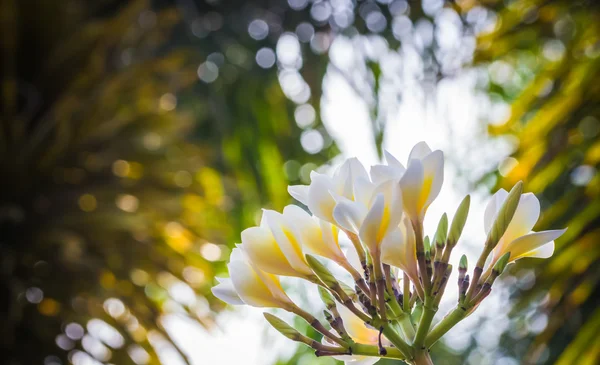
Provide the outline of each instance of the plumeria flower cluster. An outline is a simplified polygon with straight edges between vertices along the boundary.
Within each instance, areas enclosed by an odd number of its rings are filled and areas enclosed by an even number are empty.
[[[531,232],[540,215],[539,200],[531,193],[522,194],[522,183],[516,184],[510,192],[500,190],[492,198],[485,212],[484,225],[487,235],[481,254],[472,272],[468,274],[466,255],[461,257],[458,269],[458,299],[456,307],[433,327],[433,320],[453,269],[449,261],[463,231],[470,204],[470,197],[466,196],[458,207],[451,222],[443,215],[431,239],[423,233],[423,221],[429,207],[440,192],[444,178],[444,156],[440,150],[433,151],[422,141],[412,148],[406,167],[386,151],[386,163],[374,166],[368,172],[356,158],[348,159],[332,176],[312,172],[310,186],[289,186],[290,195],[308,208],[308,212],[297,205],[286,206],[282,213],[264,209],[260,225],[243,231],[240,244],[233,250],[228,267],[231,278],[223,279],[212,290],[215,296],[230,304],[244,304],[257,307],[281,308],[301,317],[323,335],[321,342],[309,338],[270,313],[265,313],[265,317],[274,328],[289,338],[312,347],[318,356],[332,356],[353,365],[373,364],[381,358],[401,359],[410,364],[433,364],[428,351],[434,343],[456,324],[475,310],[490,293],[494,282],[508,264],[525,257],[547,258],[553,254],[555,241],[565,230]],[[323,321],[301,308],[290,299],[280,284],[280,275],[301,278],[317,286],[325,306]],[[350,286],[330,272],[332,262],[347,271],[354,281]],[[350,251],[344,252],[339,244],[344,235],[352,244]]]

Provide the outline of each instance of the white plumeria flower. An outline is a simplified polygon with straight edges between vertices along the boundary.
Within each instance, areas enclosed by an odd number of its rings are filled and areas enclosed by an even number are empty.
[[[337,306],[341,318],[348,335],[358,343],[378,346],[379,331],[371,327],[367,326],[364,322],[348,309],[343,306]],[[376,363],[381,358],[368,356],[352,355],[344,355],[340,356],[332,356],[336,359],[342,361],[347,365],[371,365]],[[389,345],[389,341],[382,336],[382,341],[383,345]]]
[[[342,198],[338,204],[334,207],[334,220],[344,229],[358,235],[365,246],[369,249],[371,253],[378,253],[382,242],[388,234],[396,228],[402,219],[403,212],[402,195],[397,180],[389,180],[382,183],[373,189],[370,199],[366,200],[364,198],[354,201]]]
[[[402,177],[406,170],[406,168],[392,155],[388,151],[384,151],[385,161],[386,159],[386,164],[381,164],[372,166],[370,170],[370,174],[371,180],[374,184],[379,184],[386,181],[391,180],[398,180]]]
[[[266,272],[277,275],[307,278],[313,275],[312,271],[306,262],[298,241],[289,239],[285,233],[289,231],[282,227],[280,218],[277,212],[264,210],[260,226],[249,228],[241,232],[242,242],[241,246],[253,262],[259,267]]]
[[[510,252],[509,263],[524,257],[545,258],[552,256],[554,249],[554,240],[561,236],[567,229],[533,232],[532,230],[538,219],[540,214],[540,203],[536,196],[532,193],[526,193],[521,195],[519,202],[513,217],[505,232],[494,249],[492,261],[490,267],[494,265],[496,261],[506,253]],[[493,196],[486,208],[484,218],[484,227],[488,234],[495,220],[497,215],[508,196],[508,192],[503,189],[499,189]]]
[[[286,295],[281,286],[278,277],[258,269],[241,248],[237,247],[233,249],[228,267],[230,275],[230,279],[219,279],[219,284],[211,289],[214,295],[225,302],[234,305],[245,304],[256,307],[288,308],[294,305],[290,298]]]
[[[285,207],[281,216],[283,229],[292,237],[287,239],[300,243],[300,247],[302,252],[327,258],[339,264],[343,267],[347,267],[351,266],[342,251],[339,242],[339,228],[330,223],[311,215],[301,208],[295,205],[289,205]]]
[[[404,209],[406,213],[411,219],[413,223],[422,221],[427,209],[440,192],[444,177],[444,162],[443,151],[437,150],[432,152],[428,145],[424,142],[419,142],[410,152],[408,164],[407,168],[400,180],[403,195]]]
[[[419,279],[418,274],[418,269],[416,255],[415,237],[413,229],[409,219],[405,217],[400,225],[383,240],[381,247],[381,262],[398,268],[408,275],[413,282],[417,283]]]
[[[368,189],[371,185],[369,179],[368,173],[362,164],[355,158],[350,158],[344,162],[332,177],[312,171],[311,176],[311,183],[307,186],[302,185],[290,186],[288,188],[289,193],[296,199],[307,206],[313,215],[331,223],[336,223],[333,217],[333,211],[339,199],[344,198],[353,201],[360,198],[365,195],[369,195]]]

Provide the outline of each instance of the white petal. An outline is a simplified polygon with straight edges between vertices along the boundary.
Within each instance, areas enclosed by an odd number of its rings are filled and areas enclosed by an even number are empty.
[[[273,274],[289,276],[299,276],[298,272],[292,267],[277,243],[272,233],[267,228],[259,227],[251,227],[241,232],[242,240],[242,247],[250,259],[263,270]],[[236,255],[232,252],[230,262],[243,259],[236,256],[241,255],[241,251],[235,251]]]
[[[253,267],[247,262],[239,260],[231,261],[228,266],[232,282],[235,289],[239,296],[246,304],[257,307],[278,307],[279,303],[273,297],[270,290],[257,274]]]
[[[398,174],[397,174],[395,169],[389,166],[385,165],[373,165],[370,170],[371,181],[375,184],[379,184],[388,180],[399,178]]]
[[[421,162],[413,159],[409,162],[408,167],[402,178],[400,180],[400,184],[402,192],[403,202],[405,212],[414,220],[418,219],[420,215],[419,199],[423,185],[424,171]]]
[[[549,257],[548,254],[552,255],[554,247],[553,241],[562,235],[567,229],[562,229],[560,230],[554,230],[535,232],[525,235],[509,243],[502,254],[507,252],[511,252],[510,262],[524,257],[534,257],[545,258]],[[549,243],[553,244],[548,247],[543,247]]]
[[[399,179],[404,172],[406,170],[403,164],[398,161],[393,155],[386,150],[384,150],[384,154],[386,161],[387,165],[393,168],[399,175],[398,177]]]
[[[233,284],[229,278],[216,278],[219,283],[211,289],[214,296],[226,303],[233,305],[240,305],[244,304],[244,303],[239,296],[235,290]]]
[[[312,214],[320,218],[330,222],[334,222],[333,217],[333,210],[336,203],[334,198],[331,193],[333,186],[331,180],[328,176],[316,173],[315,174],[311,174],[312,178],[311,184],[309,188],[307,205]]]
[[[377,252],[379,248],[379,244],[383,238],[380,234],[380,230],[384,214],[385,202],[383,193],[379,193],[375,198],[373,203],[364,219],[359,231],[359,236],[364,245],[373,253]]]
[[[340,227],[356,234],[358,234],[363,221],[367,213],[366,207],[360,203],[351,201],[347,199],[342,199],[335,207],[333,211],[333,216],[335,221]]]
[[[306,262],[302,250],[301,238],[298,232],[297,227],[288,225],[282,214],[271,210],[265,210],[263,214],[266,216],[267,222],[276,241],[283,254],[293,269],[302,275],[311,275],[312,271]]]
[[[377,344],[379,335],[379,332],[373,328],[368,326],[358,317],[348,309],[345,306],[339,305],[337,307],[341,318],[344,324],[346,330],[350,336],[357,342],[368,344]]]
[[[443,152],[439,150],[436,150],[425,157],[422,161],[424,172],[424,180],[429,181],[427,180],[431,179],[428,196],[425,203],[424,208],[427,208],[440,193],[444,178],[444,159]]]
[[[409,155],[409,163],[410,165],[410,160],[417,159],[417,160],[421,160],[432,152],[426,142],[422,141],[418,143],[412,148],[412,149]]]
[[[380,193],[384,195],[384,205],[385,203],[384,217],[388,220],[385,222],[380,222],[386,227],[382,227],[386,232],[395,229],[401,222],[403,214],[403,209],[402,194],[398,180],[389,180],[376,187],[373,194],[375,196]]]
[[[361,203],[366,207],[369,203],[372,197],[375,186],[368,178],[360,177],[354,181],[354,188],[353,195],[351,200]]]
[[[526,193],[521,195],[520,200],[514,215],[503,237],[506,242],[510,242],[528,233],[532,230],[538,219],[540,214],[540,203],[536,196],[532,193]]]
[[[506,199],[508,195],[507,191],[503,189],[499,189],[491,198],[486,207],[484,215],[484,227],[486,234],[488,234],[496,218],[496,216],[502,205]]]
[[[295,185],[291,186],[288,186],[288,191],[291,196],[302,204],[307,205],[308,201],[308,196],[309,186],[307,185]]]

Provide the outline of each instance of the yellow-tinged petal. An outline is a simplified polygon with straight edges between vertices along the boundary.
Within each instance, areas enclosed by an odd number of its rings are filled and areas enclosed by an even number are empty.
[[[308,190],[307,205],[312,214],[320,218],[333,223],[334,222],[333,215],[333,210],[336,204],[335,200],[331,193],[334,188],[330,178],[325,175],[314,172],[311,175],[311,183]]]
[[[352,201],[348,199],[342,198],[335,207],[333,211],[333,216],[336,223],[342,228],[353,233],[358,234],[363,221],[368,211],[366,207],[361,203]]]
[[[257,307],[275,307],[284,308],[292,303],[281,287],[278,279],[275,275],[268,274],[256,268],[248,258],[245,253],[241,248],[236,248],[232,251],[231,260],[228,266],[233,286],[239,297],[246,304]]]
[[[398,228],[390,233],[382,243],[381,248],[381,252],[382,262],[399,268],[403,271],[413,280],[418,280],[418,274],[416,256],[415,236],[409,219],[405,217]]]
[[[531,232],[539,217],[540,213],[540,206],[539,201],[533,193],[526,193],[521,195],[517,208],[513,217],[504,234],[494,250],[494,258],[499,258],[505,253],[511,251],[508,249],[508,245],[515,240]],[[496,209],[500,209],[501,205]],[[510,255],[513,256],[514,252]]]
[[[377,344],[379,335],[378,331],[371,327],[366,325],[363,321],[350,311],[350,310],[343,306],[338,306],[338,310],[341,318],[344,324],[344,326],[349,335],[357,342],[365,344]]]
[[[424,184],[423,189],[421,192],[421,198],[420,205],[421,213],[423,216],[424,212],[440,193],[444,178],[444,160],[443,151],[437,150],[424,157],[422,161],[424,173]]]
[[[506,252],[511,252],[510,262],[526,257],[547,258],[553,254],[554,248],[554,240],[561,236],[567,229],[562,229],[560,230],[553,230],[537,232],[533,232],[518,238],[507,245]]]
[[[379,251],[379,244],[383,238],[381,233],[383,227],[387,228],[389,221],[389,210],[386,210],[383,193],[381,193],[376,196],[372,205],[364,220],[363,221],[359,231],[359,236],[364,245],[373,253]]]
[[[277,243],[273,235],[269,229],[265,227],[252,227],[245,230],[241,233],[242,239],[242,246],[247,254],[254,263],[264,271],[277,275],[292,276],[301,276],[290,264]]]
[[[285,257],[293,269],[302,275],[307,276],[312,275],[312,271],[306,262],[302,248],[302,244],[300,236],[296,227],[292,224],[288,224],[288,223],[282,214],[271,210],[264,210],[263,214],[277,244]]]
[[[407,215],[415,222],[422,218],[420,206],[421,194],[424,182],[424,170],[421,161],[416,159],[410,160],[406,171],[400,180],[400,185],[402,193],[403,203],[404,209]]]

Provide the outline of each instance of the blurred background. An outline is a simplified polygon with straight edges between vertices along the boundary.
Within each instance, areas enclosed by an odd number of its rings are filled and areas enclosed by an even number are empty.
[[[577,364],[600,364],[600,173],[600,6],[594,0],[234,0],[0,0],[0,358],[7,365],[114,364],[336,364],[333,359],[319,358],[267,328],[259,310],[227,307],[209,293],[216,276],[227,276],[225,263],[243,228],[256,224],[262,206],[278,210],[291,202],[286,185],[308,183],[311,170],[329,171],[345,157],[356,156],[367,165],[378,162],[384,148],[405,161],[411,146],[422,139],[446,152],[446,185],[430,211],[425,226],[432,230],[443,211],[453,212],[463,195],[473,191],[474,204],[460,248],[474,261],[485,236],[482,213],[489,194],[520,180],[541,199],[543,214],[535,230],[569,227],[550,260],[520,260],[476,313],[447,334],[432,352],[436,364]],[[286,282],[296,299],[319,312],[313,293],[298,282]],[[452,287],[439,314],[454,304],[457,292]]]

